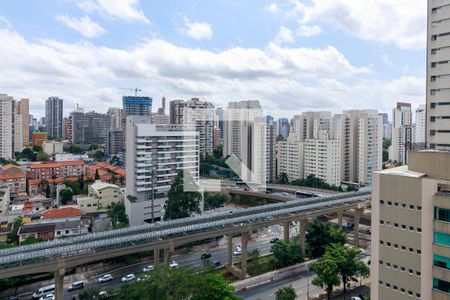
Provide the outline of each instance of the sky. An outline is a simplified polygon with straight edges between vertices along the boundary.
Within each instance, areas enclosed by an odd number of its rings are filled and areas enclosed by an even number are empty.
[[[397,101],[412,102],[414,107],[425,102],[426,0],[372,0],[161,0],[1,0],[0,5],[0,93],[8,94],[17,99],[29,97],[31,114],[43,117],[46,98],[53,96],[63,97],[65,114],[73,110],[78,104],[88,111],[106,112],[108,107],[121,107],[121,96],[135,93],[127,89],[139,88],[143,91],[138,94],[153,97],[153,110],[157,111],[162,96],[169,100],[199,97],[225,109],[229,101],[259,100],[267,114],[277,117],[291,117],[304,111],[328,110],[337,113],[347,109],[377,109],[381,112],[390,112]]]

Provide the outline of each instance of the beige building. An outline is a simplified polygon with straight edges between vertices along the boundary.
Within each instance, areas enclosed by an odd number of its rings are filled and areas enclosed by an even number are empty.
[[[8,215],[8,211],[10,202],[10,192],[9,188],[5,188],[7,189],[0,189],[0,217],[3,217]]]
[[[106,211],[109,206],[113,203],[123,202],[122,194],[119,186],[112,184],[102,182],[98,180],[88,187],[88,197],[81,197],[77,198],[77,204],[82,214],[93,213],[102,211]]]
[[[432,149],[450,150],[450,103],[449,99],[450,83],[450,40],[449,36],[450,30],[450,0],[428,0],[428,25],[427,48],[427,93],[426,91],[427,105],[426,109],[427,117],[427,146]]]
[[[409,152],[409,165],[374,173],[372,197],[371,286],[371,299],[415,299],[434,300],[450,299],[450,153],[434,151]]]
[[[63,142],[53,141],[44,141],[43,146],[43,151],[49,155],[52,155],[58,153],[63,153]]]
[[[292,131],[286,141],[281,141],[277,142],[277,174],[286,173],[290,181],[297,179],[304,179],[304,143],[297,140],[297,135],[294,133]]]
[[[30,118],[29,113],[29,99],[25,98],[22,98],[21,100],[17,102],[17,113],[22,116],[22,143],[24,146],[30,144],[29,131]]]
[[[306,139],[304,145],[304,176],[307,177],[313,175],[331,185],[340,186],[341,180],[340,175],[340,164],[341,160],[340,153],[340,140],[314,139]]]

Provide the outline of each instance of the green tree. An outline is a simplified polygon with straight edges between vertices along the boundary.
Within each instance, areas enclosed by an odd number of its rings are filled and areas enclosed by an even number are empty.
[[[302,262],[303,260],[302,252],[299,244],[298,239],[291,239],[293,240],[285,241],[279,240],[274,243],[271,248],[271,252],[273,253],[274,257],[274,262],[277,268],[280,268],[292,265],[298,263]]]
[[[78,179],[78,186],[79,190],[82,190],[80,191],[84,190],[84,185],[85,185],[83,173],[82,173]]]
[[[260,254],[260,253],[258,249],[254,249],[248,253],[249,262],[248,265],[247,271],[252,275],[260,274],[264,269],[266,267],[261,263]]]
[[[98,169],[96,169],[95,176],[95,180],[100,180],[100,177]]]
[[[288,176],[285,172],[281,172],[279,175],[279,177],[277,181],[276,182],[276,183],[281,184],[289,184],[289,180]]]
[[[219,194],[215,194],[205,193],[204,198],[205,211],[206,210],[208,210],[221,207],[229,200],[227,195]]]
[[[100,289],[98,288],[87,288],[89,289],[84,289],[83,291],[79,293],[79,300],[88,300],[97,299],[98,295],[99,295]]]
[[[342,245],[335,244],[327,247],[325,255],[325,259],[333,259],[335,262],[342,282],[344,287],[344,293],[346,293],[347,284],[351,281],[357,282],[357,276],[367,277],[369,274],[369,269],[367,266],[358,256],[361,252],[358,248],[348,248]]]
[[[49,184],[47,184],[45,191],[46,197],[49,198],[51,197],[51,188]]]
[[[213,156],[214,158],[220,160],[218,159],[222,159],[223,155],[223,145],[221,144],[217,146],[213,151]]]
[[[390,147],[392,143],[390,139],[383,138],[383,162],[388,162],[389,160],[389,147]]]
[[[60,200],[62,205],[66,205],[67,203],[68,202],[72,200],[73,195],[73,191],[69,188],[64,188],[66,189],[61,189],[59,195],[60,193]]]
[[[289,287],[283,287],[277,290],[277,291],[275,294],[276,300],[295,300],[297,297],[295,290],[292,286],[287,286]]]
[[[346,234],[341,228],[337,226],[316,221],[309,224],[306,235],[306,242],[308,246],[308,251],[312,257],[321,257],[325,252],[326,246],[333,244],[339,244],[343,245],[346,241]]]
[[[36,156],[36,160],[39,161],[49,161],[49,155],[47,153],[40,151],[42,152],[38,152]]]
[[[17,158],[24,158],[30,161],[36,161],[37,158],[35,152],[32,150],[28,148],[26,148],[22,150],[22,152],[17,155]]]
[[[80,146],[81,145],[76,144],[72,144],[72,146],[71,144],[67,150],[67,152],[75,154],[82,154],[83,152]]]
[[[10,243],[18,245],[17,244],[19,243],[18,232],[23,223],[23,219],[22,217],[18,217],[14,219],[11,232],[8,235],[8,239],[10,242]]]
[[[92,144],[90,144],[89,149],[90,150],[96,150],[100,147],[96,144],[94,143]]]
[[[129,223],[128,217],[125,212],[125,208],[124,204],[120,203],[112,203],[108,209],[108,214],[111,219],[111,221],[113,229],[121,228],[126,227],[130,224]]]
[[[105,153],[101,150],[97,150],[94,155],[94,159],[98,162],[103,162],[105,158]]]
[[[22,245],[28,245],[42,242],[45,240],[41,238],[37,238],[30,236],[26,238],[21,244]]]
[[[312,284],[317,286],[321,288],[326,288],[327,295],[327,299],[331,299],[331,294],[335,286],[339,286],[340,282],[339,273],[336,261],[326,256],[323,260],[310,264],[310,270],[312,270],[316,275],[312,281]]]
[[[33,151],[35,152],[39,152],[43,151],[43,147],[38,145],[34,145],[32,148]]]
[[[196,282],[194,290],[190,299],[193,300],[202,300],[206,299],[211,300],[232,300],[243,299],[235,295],[234,287],[221,275],[216,273],[207,273],[205,274],[201,274]]]
[[[165,211],[164,220],[172,220],[176,219],[189,217],[193,213],[200,213],[200,208],[199,208],[201,196],[199,192],[195,191],[196,184],[191,176],[184,178],[184,173],[182,170],[176,177],[168,193],[168,199],[164,206]]]

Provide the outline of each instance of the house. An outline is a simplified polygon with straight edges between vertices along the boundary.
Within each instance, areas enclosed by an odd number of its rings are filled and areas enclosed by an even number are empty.
[[[109,206],[113,203],[123,202],[121,190],[119,186],[112,184],[103,182],[100,180],[98,180],[88,187],[88,197],[77,197],[77,203],[83,215],[89,213],[102,212],[106,211]]]
[[[41,164],[33,164],[29,166],[29,170],[27,176],[30,179],[36,179],[45,180],[58,178],[75,177],[83,175],[85,170],[85,165],[83,159],[78,161],[57,162]]]
[[[1,220],[0,223],[0,245],[5,244],[7,244],[6,243],[8,239],[8,234],[11,232],[13,223],[7,221]]]
[[[98,173],[101,181],[116,184],[123,186],[125,183],[126,174],[126,170],[116,166],[108,164],[103,162],[104,163],[98,163],[87,167],[87,174],[91,179],[95,179],[96,172]]]
[[[20,244],[24,241],[29,237],[32,237],[36,239],[49,240],[53,240],[55,237],[55,227],[56,227],[54,223],[33,223],[29,224],[25,224],[20,227],[18,231],[19,243]]]
[[[8,214],[8,210],[10,202],[10,193],[9,188],[5,188],[7,189],[0,189],[0,217],[3,216],[7,216]]]
[[[11,195],[14,198],[17,194],[21,193],[26,192],[26,173],[20,167],[10,164],[0,167],[0,188],[5,188],[9,187]]]

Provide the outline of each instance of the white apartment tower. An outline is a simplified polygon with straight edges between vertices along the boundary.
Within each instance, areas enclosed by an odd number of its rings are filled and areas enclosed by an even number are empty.
[[[415,143],[419,145],[423,145],[425,144],[426,136],[426,112],[425,105],[421,105],[416,109],[415,114],[416,112],[415,119],[415,132],[414,143]]]
[[[376,110],[350,110],[334,116],[332,133],[333,139],[340,140],[341,164],[341,180],[362,185],[370,185],[372,180],[372,173],[382,169],[382,118]]]
[[[137,225],[162,219],[164,215],[163,207],[167,198],[167,194],[175,178],[180,171],[188,172],[196,182],[199,178],[199,133],[192,127],[181,125],[163,125],[151,124],[151,116],[128,116],[126,127],[126,148],[127,174],[125,208],[131,225]]]
[[[0,157],[7,159],[13,159],[14,149],[13,124],[14,118],[13,114],[14,108],[14,101],[12,97],[5,94],[0,94],[0,134],[1,138],[0,147]]]
[[[340,152],[340,140],[316,139],[307,139],[304,143],[304,177],[308,177],[311,174],[331,185],[340,186],[341,181],[340,166],[341,161]]]
[[[450,0],[428,0],[428,25],[427,48],[427,88],[426,96],[427,108],[426,106],[427,122],[426,142],[428,148],[444,150],[450,150],[450,103],[449,99],[450,83],[450,40],[449,36],[450,32]]]
[[[406,103],[398,102],[396,107],[393,109],[393,113],[392,144],[389,150],[389,160],[397,162],[401,164],[407,164],[408,158],[408,151],[412,148],[413,138],[414,138],[412,130],[412,112],[410,103]]]
[[[300,142],[297,140],[297,136],[296,132],[291,132],[289,136],[286,141],[281,141],[277,142],[277,174],[286,173],[290,181],[304,178],[304,142]]]

